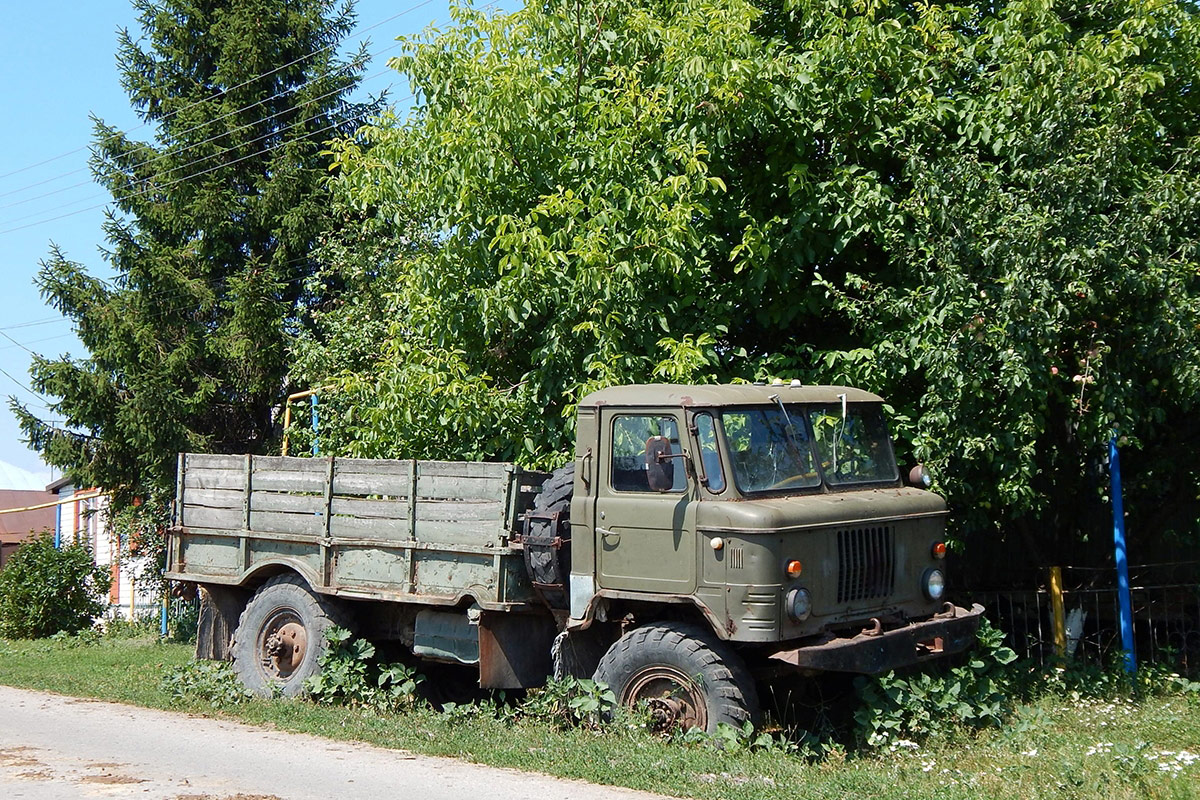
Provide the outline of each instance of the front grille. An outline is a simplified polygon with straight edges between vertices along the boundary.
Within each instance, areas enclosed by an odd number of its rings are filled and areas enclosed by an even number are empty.
[[[837,599],[841,603],[886,597],[893,593],[895,557],[893,534],[889,526],[838,531],[838,556],[839,566]]]

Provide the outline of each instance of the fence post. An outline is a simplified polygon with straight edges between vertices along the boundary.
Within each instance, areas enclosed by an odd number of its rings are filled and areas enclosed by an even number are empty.
[[[1049,583],[1052,606],[1053,635],[1056,654],[1059,659],[1066,660],[1066,641],[1065,618],[1062,585],[1062,574],[1060,566],[1052,566],[1049,571]]]
[[[1130,594],[1120,468],[1116,433],[1114,432],[1109,442],[1109,451],[1115,556],[1118,584],[1118,593],[1122,647],[1125,657],[1126,671],[1131,675],[1136,674],[1136,659],[1134,649],[1134,639],[1131,598]]]

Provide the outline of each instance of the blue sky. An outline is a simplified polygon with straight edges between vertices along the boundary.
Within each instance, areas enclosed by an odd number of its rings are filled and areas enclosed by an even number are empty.
[[[0,26],[0,105],[7,117],[0,129],[0,265],[4,288],[0,293],[0,397],[15,396],[46,418],[53,418],[43,400],[28,391],[30,353],[86,355],[67,322],[43,303],[32,281],[52,242],[59,244],[69,258],[85,265],[93,275],[111,276],[99,253],[104,204],[111,198],[90,179],[86,159],[92,132],[91,113],[139,138],[150,139],[152,132],[140,124],[120,86],[115,61],[116,31],[124,26],[137,33],[135,14],[128,0],[41,0],[0,0],[5,25]],[[369,41],[372,54],[391,47],[396,36],[417,33],[432,23],[444,28],[451,20],[445,0],[357,0],[358,28],[347,44]],[[15,420],[5,401],[0,409],[0,488],[16,488],[22,476],[8,466],[37,474],[36,480],[48,482],[52,473],[21,441]],[[397,52],[393,48],[368,64],[363,91],[374,94],[394,83],[393,98],[407,94],[403,77],[385,68],[386,59]],[[511,11],[522,4],[518,0],[477,3]]]

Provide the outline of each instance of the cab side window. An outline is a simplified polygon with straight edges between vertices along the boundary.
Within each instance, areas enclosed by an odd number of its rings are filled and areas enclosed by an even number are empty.
[[[653,451],[675,454],[681,453],[678,425],[674,417],[639,415],[624,415],[613,418],[610,486],[617,492],[652,492],[647,475],[647,453]],[[686,474],[678,459],[672,459],[674,467],[670,492],[683,492],[686,487]]]
[[[707,488],[717,494],[725,489],[725,482],[716,440],[714,419],[710,414],[702,413],[695,417],[696,431],[704,475],[707,480]]]

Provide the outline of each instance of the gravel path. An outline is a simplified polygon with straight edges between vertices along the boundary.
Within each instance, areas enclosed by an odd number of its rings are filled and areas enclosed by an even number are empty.
[[[0,686],[0,798],[7,800],[54,800],[92,797],[155,800],[396,800],[469,800],[480,797],[489,800],[600,800],[651,800],[655,795],[432,757],[186,715]]]

